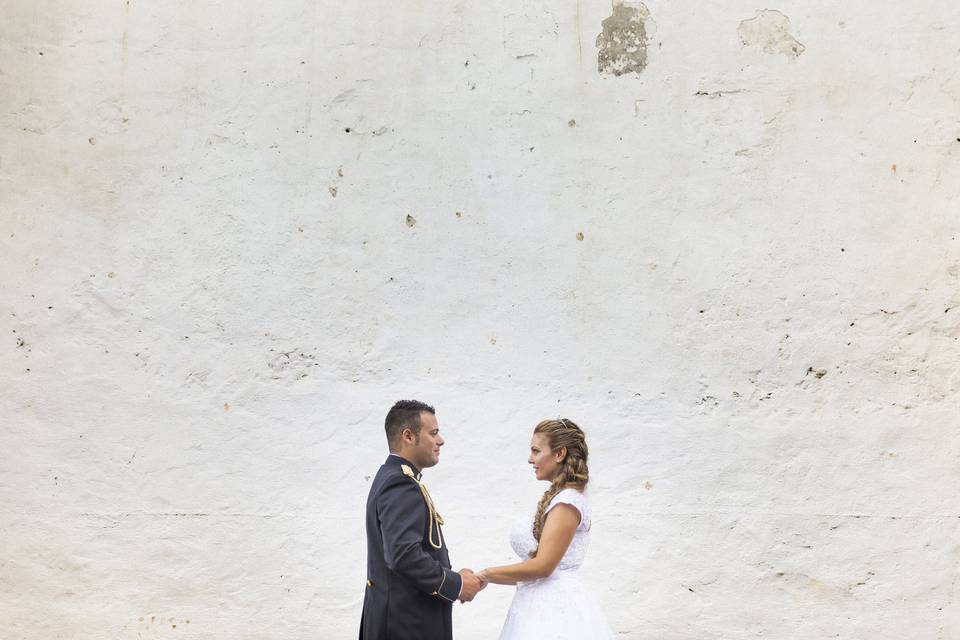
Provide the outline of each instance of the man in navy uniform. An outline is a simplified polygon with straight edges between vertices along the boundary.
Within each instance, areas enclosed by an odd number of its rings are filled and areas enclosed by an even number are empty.
[[[368,497],[366,509],[367,559],[367,581],[359,636],[360,640],[452,640],[452,604],[456,599],[469,603],[485,585],[470,569],[453,572],[441,528],[443,521],[421,479],[421,470],[437,465],[444,440],[440,435],[434,408],[420,401],[398,401],[386,415],[385,428],[390,454],[375,476]]]

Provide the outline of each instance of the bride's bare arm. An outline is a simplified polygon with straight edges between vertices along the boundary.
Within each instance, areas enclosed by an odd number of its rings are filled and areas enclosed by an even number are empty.
[[[580,513],[571,505],[559,503],[547,515],[535,557],[516,564],[487,568],[478,573],[481,580],[497,584],[514,584],[519,581],[528,581],[549,576],[553,573],[569,546],[580,522]]]

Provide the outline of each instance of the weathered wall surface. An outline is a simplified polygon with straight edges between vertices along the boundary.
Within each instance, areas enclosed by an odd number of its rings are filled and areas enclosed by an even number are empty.
[[[524,463],[529,431],[544,416],[578,419],[589,435],[596,521],[585,577],[623,639],[960,639],[960,437],[957,420],[960,346],[960,115],[960,4],[945,0],[751,3],[747,2],[464,2],[67,2],[10,0],[0,23],[0,536],[0,637],[21,639],[354,638],[365,580],[362,511],[369,478],[385,454],[381,418],[394,399],[413,396],[436,404],[447,441],[442,464],[427,474],[459,567],[508,561],[508,526],[541,492]],[[455,613],[459,640],[495,638],[511,591],[493,587]]]

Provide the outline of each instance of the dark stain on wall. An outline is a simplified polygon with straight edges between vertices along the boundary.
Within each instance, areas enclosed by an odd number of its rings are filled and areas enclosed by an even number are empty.
[[[598,50],[598,72],[619,76],[633,72],[639,73],[647,66],[647,47],[646,18],[650,15],[646,6],[639,2],[627,2],[620,0],[614,0],[612,15],[602,21],[602,32],[597,36],[596,44]]]

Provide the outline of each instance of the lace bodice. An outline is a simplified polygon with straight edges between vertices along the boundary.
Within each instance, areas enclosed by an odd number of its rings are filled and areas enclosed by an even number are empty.
[[[583,563],[589,542],[589,533],[591,522],[589,505],[584,494],[574,489],[568,488],[562,490],[552,499],[545,512],[549,513],[557,504],[569,504],[578,510],[582,517],[569,547],[558,565],[558,570],[577,569]],[[532,533],[533,521],[535,510],[535,506],[533,510],[517,521],[511,531],[510,538],[511,546],[520,558],[524,560],[528,559],[532,551],[537,548],[538,544]]]
[[[558,504],[570,504],[582,515],[572,540],[556,570],[546,577],[525,582],[519,581],[500,636],[500,640],[613,640],[613,635],[597,602],[585,588],[577,570],[584,561],[588,545],[591,522],[590,508],[585,495],[577,490],[568,488],[558,493],[547,506],[547,513]],[[529,512],[515,524],[511,532],[511,546],[522,560],[526,560],[537,545],[532,533],[536,504]]]

